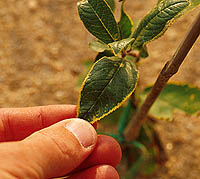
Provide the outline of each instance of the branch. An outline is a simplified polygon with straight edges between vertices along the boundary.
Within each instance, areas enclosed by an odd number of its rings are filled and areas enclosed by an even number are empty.
[[[162,90],[164,88],[168,81],[172,76],[178,72],[180,66],[183,62],[188,53],[197,39],[200,34],[200,12],[188,33],[183,41],[178,48],[171,60],[167,62],[162,70],[159,75],[155,83],[147,97],[139,110],[136,115],[134,119],[131,120],[125,132],[125,136],[128,141],[134,140],[138,135],[139,132],[142,125],[146,119],[146,116],[151,107],[158,97]]]

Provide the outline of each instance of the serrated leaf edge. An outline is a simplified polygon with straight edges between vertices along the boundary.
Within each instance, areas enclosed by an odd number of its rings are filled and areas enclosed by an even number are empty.
[[[139,80],[137,80],[135,86],[131,92],[119,103],[113,108],[109,111],[100,117],[99,118],[95,118],[95,116],[93,117],[93,121],[89,122],[92,124],[103,118],[111,113],[120,107],[132,94],[135,90],[137,86],[138,81]],[[86,81],[89,77],[90,72],[92,71],[96,63],[103,59],[105,57],[103,57],[100,59],[96,62],[95,62],[89,71],[81,86],[78,98],[77,113],[76,117],[77,116],[78,117],[80,106],[81,97],[81,93],[85,84]],[[139,78],[139,70],[138,72],[137,68],[134,69],[137,71],[137,79],[140,79]],[[135,66],[133,63],[131,64]]]
[[[182,15],[181,12],[182,12],[187,8],[190,6],[191,6],[191,2],[188,0],[184,0],[187,1],[189,3],[188,6],[187,6],[182,10],[175,16],[174,17],[174,18],[168,21],[162,31],[152,39],[148,41],[147,41],[141,45],[146,45],[146,44],[155,40],[161,37],[166,31],[169,27],[170,26],[175,22],[177,17],[181,17],[181,16],[185,14],[183,13]],[[152,10],[151,10],[147,13],[146,14],[141,20],[141,22],[144,17],[145,17],[156,8],[157,8],[158,4],[156,4]],[[165,0],[162,0],[160,3],[163,1]],[[135,32],[134,30],[133,34],[134,36],[134,32]],[[135,39],[137,40],[137,36]],[[134,29],[137,30],[137,29],[138,28]],[[133,48],[135,48],[134,46]]]
[[[189,0],[188,0],[190,4],[189,6],[188,6],[184,9],[182,10],[184,11],[180,11],[184,13],[178,14],[179,16],[177,17],[180,17],[185,14],[190,12],[195,8],[199,8],[200,6],[200,4],[199,4],[196,6],[195,6],[192,8],[188,10],[186,9],[189,8],[191,6],[192,6],[192,2]],[[185,11],[187,12],[184,12]]]
[[[149,112],[150,114],[147,115],[154,119],[168,122],[173,122],[174,120],[174,118],[170,118],[158,117],[154,115]],[[174,110],[173,113],[174,115]]]
[[[191,2],[188,0],[184,0],[187,1],[189,3],[188,6],[187,6],[182,10],[175,16],[174,17],[174,18],[170,20],[166,23],[165,27],[159,34],[149,41],[145,42],[144,45],[145,45],[150,42],[155,40],[162,36],[171,25],[176,21],[177,17],[180,17],[185,14],[181,14],[184,10],[190,6],[191,6]],[[163,0],[160,2],[165,1]]]

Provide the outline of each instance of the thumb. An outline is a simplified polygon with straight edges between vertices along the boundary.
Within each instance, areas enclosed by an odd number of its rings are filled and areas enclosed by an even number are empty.
[[[83,162],[93,150],[97,141],[97,135],[95,130],[92,125],[85,121],[80,119],[67,119],[35,133],[30,136],[24,140],[19,142],[8,143],[4,143],[0,145],[0,163],[0,170],[5,171],[14,176],[18,178],[49,178],[61,176],[65,175],[69,173]],[[3,158],[5,161],[4,163]]]

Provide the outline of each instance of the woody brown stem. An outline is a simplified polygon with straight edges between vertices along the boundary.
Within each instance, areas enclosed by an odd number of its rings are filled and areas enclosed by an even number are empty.
[[[200,13],[199,13],[196,19],[191,28],[187,34],[185,38],[178,48],[171,60],[166,63],[159,75],[155,83],[147,97],[139,110],[136,115],[130,122],[125,132],[125,136],[128,141],[134,140],[137,137],[141,127],[144,122],[145,122],[147,114],[153,104],[158,97],[161,92],[166,85],[168,81],[172,76],[178,72],[180,66],[183,62],[188,53],[197,39],[200,34]]]

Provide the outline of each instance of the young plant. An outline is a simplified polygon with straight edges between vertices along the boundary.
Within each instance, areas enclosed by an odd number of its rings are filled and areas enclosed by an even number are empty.
[[[149,87],[142,91],[137,91],[137,82],[139,77],[139,73],[137,68],[139,60],[148,57],[147,46],[148,43],[162,36],[171,24],[178,18],[199,5],[200,0],[158,0],[156,5],[140,22],[136,28],[124,8],[125,0],[121,1],[121,17],[119,22],[116,21],[113,13],[115,6],[115,0],[83,0],[78,3],[78,12],[83,23],[89,32],[98,39],[91,42],[89,46],[98,53],[94,63],[86,77],[81,87],[78,104],[77,117],[84,119],[92,123],[103,118],[117,109],[128,99],[130,100],[125,106],[119,123],[118,134],[111,134],[128,150],[133,148],[138,148],[142,153],[133,166],[131,160],[129,168],[130,173],[127,177],[133,177],[138,166],[140,165],[144,158],[148,158],[148,143],[141,139],[141,135],[147,135],[147,130],[151,131],[156,141],[156,135],[151,124],[143,123],[148,111],[155,118],[172,118],[173,110],[178,109],[190,114],[194,114],[200,111],[200,89],[188,85],[166,84],[170,77],[177,72],[179,67],[200,33],[200,15],[190,32],[172,60],[167,63],[161,73],[157,81],[153,87]],[[141,109],[137,109],[144,100]],[[130,114],[134,114],[132,118]],[[153,105],[156,99],[156,103]],[[152,105],[153,107],[149,110]]]

